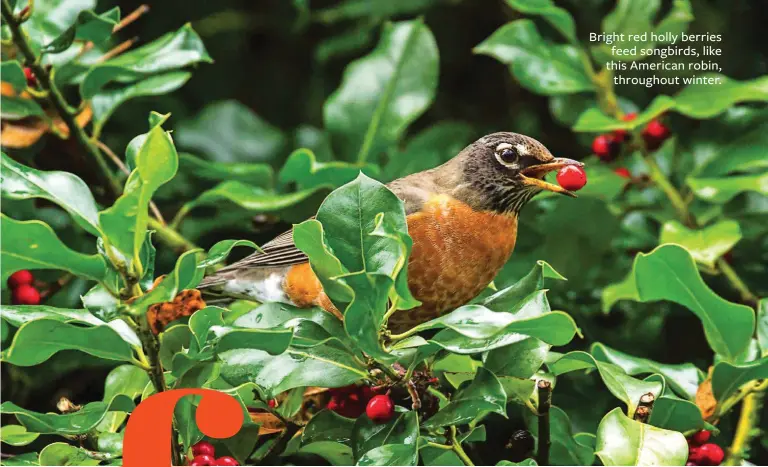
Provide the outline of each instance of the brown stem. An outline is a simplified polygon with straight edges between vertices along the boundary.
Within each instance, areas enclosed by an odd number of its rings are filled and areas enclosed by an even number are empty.
[[[124,52],[134,45],[138,41],[138,37],[134,37],[125,41],[124,41],[113,48],[97,59],[95,63],[102,63]]]
[[[538,465],[542,466],[549,465],[549,458],[551,441],[550,440],[550,414],[552,391],[552,387],[550,382],[546,380],[540,380],[537,382],[538,404],[538,439],[537,454],[536,458]]]
[[[650,393],[643,394],[640,398],[638,406],[634,414],[633,419],[642,423],[647,423],[650,417],[655,399],[654,393]]]
[[[112,32],[115,33],[134,22],[135,21],[150,10],[150,7],[146,4],[142,4],[136,9],[128,15],[123,18],[119,23],[115,25]]]

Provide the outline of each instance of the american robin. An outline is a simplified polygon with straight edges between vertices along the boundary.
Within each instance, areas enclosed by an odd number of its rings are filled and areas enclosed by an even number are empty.
[[[418,308],[396,312],[389,320],[389,328],[397,332],[434,318],[468,302],[486,287],[509,258],[515,246],[520,209],[534,196],[544,190],[576,197],[572,192],[543,180],[547,173],[569,165],[583,166],[580,162],[563,158],[555,158],[543,144],[529,136],[508,132],[498,132],[480,138],[441,166],[401,178],[390,183],[386,186],[405,203],[408,231],[413,240],[412,252],[408,266],[408,284],[413,296],[422,303]],[[287,231],[264,245],[262,250],[205,278],[199,287],[208,288],[227,296],[266,302],[284,302],[300,307],[319,306],[341,317],[323,290],[306,257],[293,243],[292,231]]]

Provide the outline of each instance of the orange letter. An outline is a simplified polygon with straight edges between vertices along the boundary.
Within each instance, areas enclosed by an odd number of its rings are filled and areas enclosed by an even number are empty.
[[[171,467],[171,448],[173,440],[171,435],[174,409],[178,400],[185,396],[196,395],[202,396],[196,412],[197,426],[203,434],[213,438],[227,438],[233,436],[240,430],[244,419],[243,410],[236,399],[222,392],[206,389],[178,389],[155,394],[140,403],[129,417],[125,432],[123,447],[123,467]]]

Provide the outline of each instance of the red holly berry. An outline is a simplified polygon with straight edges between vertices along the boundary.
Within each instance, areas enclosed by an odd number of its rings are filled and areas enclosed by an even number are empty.
[[[621,147],[620,144],[620,140],[618,140],[611,135],[599,135],[593,140],[592,147],[593,152],[602,160],[608,162],[614,160],[619,155]]]
[[[614,170],[614,173],[619,176],[623,178],[631,179],[631,174],[628,169],[624,168],[625,167],[621,167]]]
[[[192,466],[211,466],[215,465],[215,459],[211,455],[203,454],[201,455],[195,456],[192,460],[189,465]]]
[[[34,73],[29,67],[25,67],[24,70],[25,77],[27,82],[28,86],[34,86],[36,83],[36,79]]]
[[[333,397],[338,397],[343,398],[347,396],[352,393],[356,392],[359,387],[353,384],[347,386],[335,388],[329,388],[328,393]]]
[[[268,407],[273,408],[275,408],[277,405],[277,400],[275,399],[270,399],[267,403]]]
[[[709,440],[711,436],[711,432],[708,430],[701,430],[690,437],[689,442],[695,446],[699,446],[705,444]]]
[[[686,466],[697,466],[698,464],[688,461],[690,462],[686,462]]]
[[[41,297],[40,294],[36,288],[27,284],[23,284],[12,290],[12,303],[18,305],[39,305]]]
[[[366,409],[366,413],[369,418],[376,423],[384,423],[390,420],[394,414],[394,404],[390,397],[386,395],[375,395],[368,403]]]
[[[205,455],[213,457],[215,456],[215,450],[214,446],[210,443],[206,441],[201,441],[192,446],[192,450],[193,456],[197,457],[198,456]]]
[[[704,459],[704,462],[697,462],[700,464],[713,466],[717,466],[721,464],[724,459],[725,455],[724,451],[719,445],[712,443],[706,443],[697,448]]]
[[[215,460],[215,463],[211,465],[220,466],[237,466],[241,465],[237,462],[237,460],[232,457],[228,456],[224,456]]]
[[[562,168],[558,171],[556,178],[560,186],[568,190],[576,191],[582,188],[586,185],[587,181],[586,173],[584,171],[581,167],[569,165]]]
[[[664,141],[670,136],[670,129],[658,120],[652,120],[645,128],[642,133],[642,136],[649,150],[654,151],[659,148]]]
[[[705,461],[705,457],[699,446],[689,447],[688,463],[689,461],[695,465],[702,465]]]
[[[28,270],[19,270],[10,276],[7,281],[8,286],[12,289],[14,289],[22,285],[31,285],[34,281],[34,277],[32,273]]]

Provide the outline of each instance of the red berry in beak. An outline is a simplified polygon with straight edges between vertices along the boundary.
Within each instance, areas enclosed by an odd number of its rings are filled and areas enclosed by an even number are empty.
[[[579,190],[585,186],[587,182],[586,172],[580,167],[571,165],[561,168],[558,172],[556,178],[560,186],[568,190],[575,191]]]

